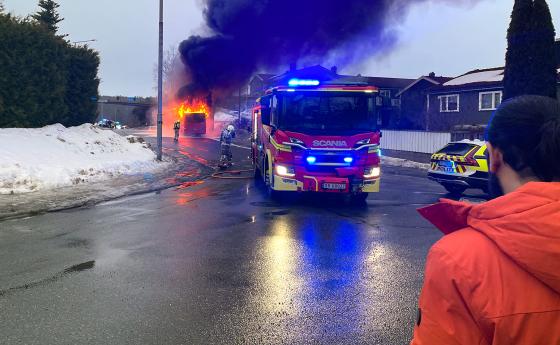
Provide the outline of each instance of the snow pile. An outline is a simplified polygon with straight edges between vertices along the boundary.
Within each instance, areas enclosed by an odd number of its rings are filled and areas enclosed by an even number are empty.
[[[90,124],[67,128],[58,124],[36,129],[0,129],[0,194],[25,193],[40,190],[103,180],[121,175],[140,174],[157,170],[165,166],[155,160],[155,154],[142,141],[132,137],[124,137],[112,131],[97,128]]]
[[[223,108],[217,108],[214,114],[214,120],[217,122],[224,122],[231,123],[238,120],[239,116],[238,111],[230,110]],[[251,110],[245,110],[241,112],[241,116],[242,118],[250,120],[251,118]]]
[[[394,166],[398,167],[413,168],[418,169],[429,170],[431,166],[427,163],[421,163],[408,160],[404,159],[403,159],[384,156],[381,157],[382,165]]]
[[[221,110],[216,111],[214,115],[214,120],[217,122],[226,122],[230,123],[236,120],[237,118],[237,116],[233,115],[234,114],[228,112],[224,109],[219,109]]]

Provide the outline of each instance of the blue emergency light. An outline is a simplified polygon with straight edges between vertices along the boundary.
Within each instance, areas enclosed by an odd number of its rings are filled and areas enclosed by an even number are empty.
[[[306,159],[309,164],[314,164],[316,161],[316,157],[312,156],[308,156]]]
[[[349,164],[353,162],[353,157],[345,157],[344,160],[344,162]]]
[[[295,78],[290,80],[289,79],[288,85],[292,87],[299,86],[316,86],[320,85],[320,84],[319,80],[315,80],[299,79]]]

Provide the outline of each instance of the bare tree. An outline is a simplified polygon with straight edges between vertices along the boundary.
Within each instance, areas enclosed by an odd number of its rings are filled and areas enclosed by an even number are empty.
[[[174,86],[177,73],[180,73],[180,69],[181,65],[179,52],[176,46],[169,46],[164,52],[164,57],[162,65],[162,69],[163,77],[164,84],[167,84],[166,89],[171,90],[177,89]],[[156,62],[153,69],[154,81],[156,85],[157,85],[158,71],[158,66]],[[157,90],[157,86],[153,87]]]

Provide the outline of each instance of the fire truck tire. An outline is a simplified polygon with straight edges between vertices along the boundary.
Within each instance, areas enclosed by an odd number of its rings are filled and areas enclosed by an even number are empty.
[[[362,204],[366,203],[366,201],[369,195],[369,193],[359,193],[355,194],[352,194],[350,198],[350,202],[353,204]]]

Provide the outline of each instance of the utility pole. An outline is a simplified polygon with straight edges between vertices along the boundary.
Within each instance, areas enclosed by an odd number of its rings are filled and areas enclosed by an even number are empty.
[[[239,101],[238,108],[238,112],[239,110],[238,117],[238,125],[236,126],[241,126],[241,85],[239,88],[238,98],[239,96],[238,103]]]
[[[162,71],[163,63],[163,0],[160,0],[159,7],[159,40],[158,63],[158,103],[157,126],[157,160],[162,161],[162,126],[163,122],[162,118],[163,106],[163,69]]]

